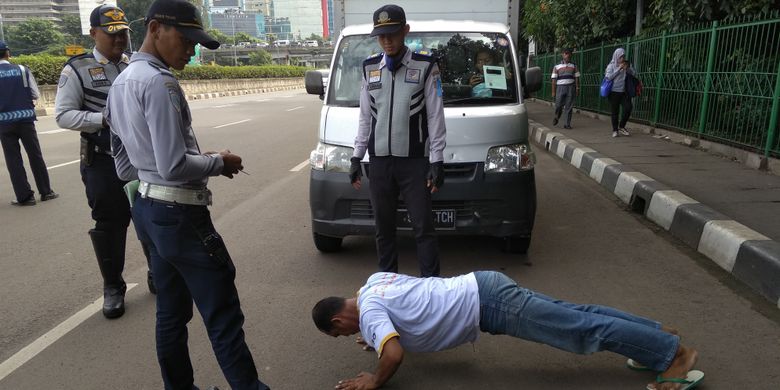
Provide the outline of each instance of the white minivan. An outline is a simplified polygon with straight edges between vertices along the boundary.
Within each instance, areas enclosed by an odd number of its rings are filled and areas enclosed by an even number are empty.
[[[533,92],[541,87],[541,69],[533,68],[525,72],[525,85],[521,85],[517,55],[507,27],[503,24],[440,20],[431,22],[409,22],[411,29],[405,44],[412,50],[437,57],[439,63],[447,134],[444,155],[445,182],[441,190],[433,195],[433,209],[437,234],[498,236],[504,250],[524,254],[529,246],[536,210],[536,197],[534,167],[535,159],[529,140],[527,111],[523,103],[522,91]],[[357,191],[351,186],[348,174],[358,123],[363,60],[380,50],[375,37],[370,37],[371,25],[344,27],[337,43],[330,69],[327,90],[323,85],[323,72],[307,71],[305,83],[308,93],[320,95],[324,102],[320,115],[318,143],[311,153],[310,203],[314,244],[320,251],[331,252],[340,249],[343,237],[350,235],[375,235],[373,213],[368,192],[370,163],[366,154],[362,164],[364,185]],[[402,199],[396,217],[398,230],[411,230]]]
[[[272,44],[276,47],[289,47],[290,45],[290,40],[277,40]]]

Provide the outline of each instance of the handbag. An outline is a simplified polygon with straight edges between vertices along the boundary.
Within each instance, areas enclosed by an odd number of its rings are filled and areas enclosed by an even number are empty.
[[[608,97],[610,92],[611,92],[613,84],[613,80],[609,79],[605,77],[602,81],[600,87],[600,96],[605,98]]]

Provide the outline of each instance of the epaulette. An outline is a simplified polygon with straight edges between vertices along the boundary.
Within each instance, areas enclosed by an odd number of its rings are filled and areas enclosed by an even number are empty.
[[[415,51],[414,53],[413,51],[411,58],[417,61],[419,61],[436,62],[436,58],[433,55],[433,54],[427,51]]]
[[[370,59],[378,57],[383,55],[383,53],[381,52],[377,53],[372,54],[365,59]]]
[[[78,60],[89,58],[94,58],[94,56],[92,52],[87,52],[82,54],[71,57],[66,63],[69,64]]]
[[[151,61],[146,61],[150,66],[156,69],[162,74],[164,75],[173,77],[173,74],[171,70],[166,67],[157,64]]]
[[[426,56],[432,56],[432,53],[429,52],[424,50],[420,50],[413,52],[416,54],[418,54]]]

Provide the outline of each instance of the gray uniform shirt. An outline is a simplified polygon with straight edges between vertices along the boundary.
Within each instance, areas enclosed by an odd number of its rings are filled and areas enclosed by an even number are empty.
[[[191,113],[178,82],[165,64],[159,59],[147,53],[139,52],[133,56],[128,68],[119,75],[109,92],[105,115],[113,133],[112,145],[118,177],[124,180],[140,179],[152,184],[198,189],[205,188],[209,176],[220,175],[224,165],[220,154],[201,155],[191,124]]]
[[[353,156],[363,158],[373,135],[375,156],[394,156],[407,157],[415,154],[417,140],[424,142],[424,155],[429,157],[430,162],[444,161],[443,153],[446,143],[446,133],[438,65],[433,61],[414,58],[422,54],[414,54],[408,47],[394,75],[386,66],[386,56],[382,55],[381,60],[372,65],[365,65],[360,96],[360,118]]]
[[[126,68],[129,61],[128,57],[123,54],[119,63],[113,64],[96,49],[92,49],[95,63],[91,70],[103,68],[103,72],[97,73],[83,68],[84,75],[78,76],[72,65],[63,66],[58,84],[58,88],[55,100],[55,116],[58,126],[87,133],[95,133],[102,129],[103,113],[96,109],[104,104],[99,97],[94,96],[90,97],[93,110],[89,110],[86,106],[84,89],[80,77],[95,79],[92,83],[105,83],[98,86],[93,86],[93,91],[104,93],[108,91],[111,81],[117,77],[120,72]],[[89,64],[91,60],[84,59],[84,63]]]

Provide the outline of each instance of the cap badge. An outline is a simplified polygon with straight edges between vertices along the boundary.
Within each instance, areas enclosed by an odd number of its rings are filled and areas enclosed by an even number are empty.
[[[112,19],[112,20],[116,22],[121,21],[125,18],[125,14],[121,11],[116,9],[114,9],[104,13],[104,17],[105,16]]]
[[[390,19],[388,14],[386,11],[382,11],[379,16],[378,18],[378,22],[381,23],[385,23],[390,21]]]

